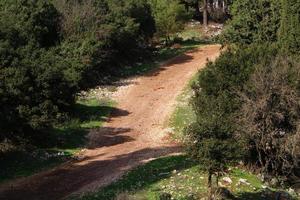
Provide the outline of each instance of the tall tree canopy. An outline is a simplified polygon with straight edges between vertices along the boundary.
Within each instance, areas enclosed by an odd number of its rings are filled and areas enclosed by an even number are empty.
[[[233,17],[225,31],[223,40],[226,42],[233,43],[246,44],[266,42],[272,42],[277,41],[278,31],[280,24],[280,1],[276,0],[244,0],[242,1],[233,1],[231,8],[231,14]]]
[[[296,52],[300,50],[300,2],[297,0],[281,0],[282,4],[281,19],[281,25],[279,33],[281,43],[282,43],[284,49],[291,51]]]
[[[55,0],[51,1],[37,0],[2,0],[0,4],[0,128],[0,142],[6,138],[17,140],[25,138],[31,140],[35,133],[41,133],[44,128],[50,127],[69,112],[75,101],[76,94],[81,90],[104,81],[103,77],[114,74],[123,66],[140,59],[146,51],[149,40],[155,32],[155,24],[150,5],[146,0],[123,0],[119,1],[109,0]]]

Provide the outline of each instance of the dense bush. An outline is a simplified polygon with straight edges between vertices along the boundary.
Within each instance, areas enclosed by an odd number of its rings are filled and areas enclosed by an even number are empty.
[[[290,59],[278,57],[275,61],[268,65],[258,65],[251,77],[242,90],[238,92],[240,98],[242,102],[242,106],[237,115],[237,120],[239,127],[236,134],[241,138],[248,139],[248,149],[257,155],[257,164],[261,166],[264,173],[270,173],[278,177],[291,177],[300,166],[300,134],[299,130],[300,118],[300,94],[297,88],[299,88],[300,70],[300,65]]]
[[[281,24],[279,32],[279,39],[282,44],[283,48],[287,52],[299,53],[300,47],[300,2],[296,0],[282,0],[281,20]]]
[[[294,175],[299,168],[300,150],[299,133],[300,107],[299,100],[300,96],[299,89],[299,65],[293,60],[278,58],[279,45],[262,46],[252,45],[237,51],[231,49],[224,53],[215,63],[211,63],[202,71],[193,87],[194,95],[192,103],[197,116],[196,122],[187,128],[187,147],[191,156],[202,163],[211,170],[222,170],[227,163],[243,155],[246,162],[253,162],[262,168],[262,173],[288,178]]]
[[[229,21],[225,31],[223,34],[222,41],[225,43],[247,44],[256,43],[273,42],[277,41],[278,37],[278,30],[280,26],[280,20],[281,6],[280,1],[276,0],[260,0],[256,1],[250,0],[244,0],[242,1],[233,1],[231,8],[231,14],[233,17],[231,21]]]
[[[261,167],[262,172],[286,179],[290,179],[299,169],[300,150],[299,133],[300,108],[299,101],[300,96],[299,89],[299,66],[297,62],[299,55],[299,36],[300,32],[299,3],[295,1],[258,0],[260,1],[245,0],[247,1],[234,1],[231,9],[232,19],[221,37],[225,43],[229,45],[226,50],[215,63],[209,63],[206,69],[201,72],[193,89],[195,94],[192,103],[197,116],[196,122],[187,129],[188,133],[189,148],[193,157],[211,158],[210,154],[202,154],[211,148],[203,143],[208,139],[217,143],[214,149],[218,149],[217,153],[224,156],[217,165],[221,166],[230,160],[225,158],[232,155],[225,153],[238,144],[239,152],[244,154],[244,158],[247,163]],[[224,138],[216,137],[221,134]],[[233,140],[232,145],[227,143]],[[231,147],[222,148],[226,145]]]
[[[108,0],[90,0],[86,1],[74,0],[49,1],[35,0],[17,0],[13,1],[3,0],[0,4],[0,123],[0,141],[6,138],[14,140],[25,138],[31,140],[34,135],[41,130],[52,125],[62,116],[66,115],[74,103],[76,94],[80,90],[104,81],[105,76],[117,74],[122,66],[132,63],[145,54],[148,43],[155,31],[155,23],[150,6],[146,0],[124,0],[120,1]]]
[[[273,58],[277,51],[275,47],[264,45],[262,46],[252,46],[242,51],[231,49],[222,54],[218,60],[214,63],[209,63],[207,67],[200,73],[198,78],[193,86],[194,96],[192,100],[192,104],[196,115],[196,122],[187,128],[188,139],[187,140],[187,147],[191,156],[201,162],[204,162],[206,167],[209,167],[208,171],[210,170],[214,172],[224,169],[227,163],[239,158],[247,153],[240,148],[245,145],[245,140],[235,137],[237,126],[235,119],[235,115],[241,106],[241,102],[236,92],[240,88],[248,81],[250,76],[254,70],[254,66],[258,63],[265,63]]]
[[[155,31],[155,22],[153,18],[150,6],[146,0],[114,1],[110,0],[96,1],[92,0],[86,1],[56,1],[55,4],[62,14],[63,18],[62,22],[64,42],[63,41],[62,50],[66,57],[70,58],[74,61],[78,60],[76,64],[78,68],[82,69],[83,78],[81,84],[85,88],[105,81],[103,78],[109,75],[118,75],[124,66],[141,59],[147,52],[148,43]]]
[[[61,56],[56,51],[53,45],[59,42],[59,15],[53,5],[43,1],[19,0],[17,1],[1,1],[0,6],[0,89],[0,128],[1,132],[0,139],[8,138],[12,139],[31,136],[33,131],[49,125],[60,115],[61,111],[66,110],[69,105],[73,103],[74,99],[74,94],[77,90],[77,84],[76,75]]]
[[[157,30],[157,36],[159,37],[163,37],[166,41],[166,43],[169,43],[172,36],[178,32],[182,29],[185,21],[190,18],[189,13],[186,11],[184,6],[177,1],[171,0],[150,0],[153,12],[155,19]]]
[[[4,41],[1,43],[5,43],[4,40],[8,40],[6,41],[15,48],[29,44],[34,45],[41,47],[49,47],[53,45],[58,42],[59,38],[59,14],[52,4],[43,1],[25,0],[18,0],[14,1],[4,0],[0,2],[0,8],[1,16],[0,21],[1,29],[1,39]]]
[[[208,187],[211,188],[216,185],[212,185],[212,176],[216,174],[217,180],[221,173],[223,171],[228,167],[229,164],[233,163],[242,157],[243,153],[241,150],[241,143],[233,136],[232,123],[225,109],[226,103],[230,103],[230,100],[228,96],[222,95],[215,98],[212,98],[203,94],[198,91],[197,95],[194,100],[194,106],[197,110],[197,118],[196,122],[189,126],[186,131],[188,137],[186,141],[187,150],[190,156],[195,160],[200,163],[200,165],[208,174]],[[202,107],[199,107],[200,103]]]

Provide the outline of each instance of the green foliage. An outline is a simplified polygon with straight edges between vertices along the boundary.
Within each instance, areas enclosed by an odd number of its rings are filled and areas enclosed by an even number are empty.
[[[172,156],[158,159],[151,162],[143,166],[138,167],[125,175],[121,179],[114,183],[106,187],[95,193],[89,194],[79,198],[85,200],[101,199],[114,200],[118,193],[127,192],[132,192],[150,187],[154,184],[160,180],[170,177],[173,170],[179,170],[183,169],[188,168],[195,164],[189,160],[185,156],[181,155],[179,156]]]
[[[170,197],[166,199],[187,200],[206,199],[208,194],[207,187],[206,174],[196,164],[185,156],[179,155],[181,156],[172,156],[158,159],[150,162],[131,171],[119,180],[95,192],[78,197],[71,198],[71,199],[94,200],[98,200],[102,199],[109,200],[115,199],[130,200],[160,200],[164,199],[163,196]],[[276,191],[282,191],[282,189],[273,188],[264,190],[262,187],[263,183],[256,175],[242,168],[235,167],[231,167],[228,173],[221,177],[230,177],[233,183],[227,187],[237,200],[259,200],[274,199],[274,196],[279,193]],[[239,184],[239,179],[245,179],[250,185]]]
[[[145,54],[148,43],[155,31],[155,25],[150,6],[146,0],[115,1],[111,0],[93,1],[95,0],[81,1],[74,0],[68,1],[17,0],[11,1],[5,0],[0,2],[0,112],[0,126],[1,132],[0,141],[6,138],[14,140],[25,139],[32,140],[43,129],[50,127],[69,113],[75,101],[75,97],[79,90],[88,88],[104,81],[103,77],[117,74],[122,66],[127,65],[140,59]]]
[[[14,139],[19,136],[27,138],[32,135],[32,131],[40,129],[48,126],[61,115],[61,111],[66,110],[74,101],[74,95],[77,91],[77,74],[65,60],[58,54],[56,49],[50,46],[58,42],[59,33],[57,27],[59,27],[58,14],[55,9],[51,4],[41,1],[19,1],[2,1],[0,5],[1,18],[0,25],[0,33],[1,37],[0,42],[0,108],[1,112],[0,116],[1,124],[0,126],[1,132],[0,140],[7,138]],[[47,47],[47,50],[41,47]]]
[[[56,5],[64,17],[63,30],[65,40],[62,46],[62,51],[65,55],[65,57],[70,58],[74,61],[74,65],[81,70],[83,76],[81,84],[84,88],[93,86],[96,84],[105,82],[104,77],[112,75],[118,75],[123,67],[137,61],[142,59],[147,53],[148,42],[155,32],[155,24],[150,7],[146,0],[114,1],[109,0],[99,1],[94,1],[90,0],[81,2],[73,1],[56,1]]]
[[[152,0],[150,1],[151,3],[153,12],[156,24],[157,31],[157,35],[160,37],[164,37],[165,38],[167,43],[170,42],[170,38],[176,33],[183,29],[184,22],[189,18],[189,16],[184,7],[184,6],[177,1],[171,0]]]
[[[231,21],[229,21],[228,25],[224,33],[223,32],[222,42],[227,43],[246,44],[268,42],[273,42],[277,41],[277,34],[280,24],[280,7],[281,9],[280,1],[276,0],[245,0],[241,1],[233,1],[231,8],[231,15],[233,16]]]
[[[280,42],[285,52],[290,52],[297,53],[300,47],[299,40],[300,42],[300,12],[299,14],[300,6],[297,0],[292,1],[284,0],[280,1],[276,0],[260,0],[256,1],[250,0],[244,1],[234,1],[231,7],[231,15],[233,16],[221,38],[222,43],[246,44],[268,42]]]
[[[221,114],[226,114],[223,109],[224,105],[220,105],[226,102],[226,98],[222,97],[215,99],[202,97],[198,103],[203,103],[202,106],[205,106],[206,112],[202,114],[201,117],[197,112],[196,117],[196,122],[189,126],[186,130],[187,135],[188,139],[186,141],[187,148],[189,155],[193,158],[211,175],[214,173],[218,173],[221,171],[225,170],[229,163],[233,162],[240,158],[240,143],[233,137],[232,132],[230,125],[230,120]],[[209,115],[207,112],[210,108],[211,109]],[[231,102],[228,98],[227,102]]]
[[[300,144],[298,138],[300,138],[299,129],[300,114],[299,110],[300,106],[300,96],[297,89],[299,83],[300,65],[288,58],[278,57],[269,64],[261,64],[257,66],[249,81],[244,86],[243,90],[238,93],[242,102],[242,106],[237,117],[237,121],[240,126],[236,134],[249,139],[251,144],[249,148],[257,154],[258,161],[264,173],[269,173],[277,177],[287,178],[294,175],[299,168],[300,150],[299,152]]]
[[[297,142],[298,134],[299,106],[297,102],[299,97],[298,91],[299,67],[292,58],[280,61],[276,59],[281,51],[279,44],[270,44],[260,45],[253,44],[236,48],[229,48],[215,63],[211,63],[202,71],[193,87],[194,95],[192,102],[196,116],[196,122],[187,128],[188,138],[187,148],[192,157],[205,164],[206,170],[218,171],[223,169],[229,161],[243,156],[246,161],[250,163],[254,162],[262,168],[262,172],[278,177],[282,177],[286,180],[296,173],[299,168],[298,162],[299,158],[299,142]]]
[[[192,100],[192,104],[196,115],[196,122],[191,125],[187,128],[187,147],[189,154],[205,167],[209,173],[219,172],[225,168],[230,162],[235,161],[244,155],[242,146],[246,144],[244,138],[236,138],[234,133],[236,129],[235,114],[240,109],[240,102],[235,92],[238,88],[242,88],[244,84],[248,81],[256,63],[265,62],[269,61],[276,52],[276,48],[269,47],[265,46],[254,46],[246,48],[242,51],[238,51],[231,49],[222,54],[218,60],[214,63],[209,63],[207,67],[200,73],[196,83],[193,86],[194,96]]]
[[[281,23],[280,29],[279,32],[279,39],[283,46],[283,49],[287,52],[291,52],[295,53],[299,52],[300,48],[300,2],[296,0],[282,0]]]
[[[59,36],[59,14],[52,4],[48,2],[44,1],[26,0],[16,0],[12,1],[6,0],[0,1],[0,12],[1,16],[0,21],[0,27],[1,25],[0,33],[1,39],[4,40],[15,48],[20,46],[29,44],[33,45],[37,45],[41,47],[48,47],[53,45],[58,42]]]
[[[101,127],[105,120],[109,115],[113,108],[113,102],[105,100],[99,100],[93,98],[89,99],[80,99],[73,107],[70,116],[64,123],[55,125],[53,128],[45,130],[44,134],[37,136],[40,139],[31,143],[35,145],[33,146],[20,147],[11,149],[7,152],[0,149],[0,160],[1,164],[0,171],[0,182],[4,182],[12,179],[29,176],[33,174],[50,168],[62,163],[71,158],[86,144],[86,136],[90,129]]]

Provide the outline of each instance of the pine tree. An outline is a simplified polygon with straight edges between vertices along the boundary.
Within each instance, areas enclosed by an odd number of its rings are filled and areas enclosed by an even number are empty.
[[[277,34],[280,24],[280,1],[276,0],[245,0],[241,1],[233,1],[233,3],[230,10],[233,17],[224,31],[222,39],[224,43],[249,44],[253,43],[276,42],[278,34]]]
[[[300,50],[300,0],[282,0],[281,17],[281,21],[279,33],[279,39],[284,50],[287,51],[296,52]]]

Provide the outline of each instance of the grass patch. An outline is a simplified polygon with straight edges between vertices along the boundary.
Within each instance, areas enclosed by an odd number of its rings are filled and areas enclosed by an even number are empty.
[[[182,93],[177,97],[177,104],[175,110],[171,116],[170,118],[169,125],[173,128],[174,132],[173,137],[176,140],[180,140],[181,142],[184,136],[184,129],[191,123],[195,122],[196,118],[196,116],[190,103],[191,98],[193,93],[191,88],[192,84],[196,81],[196,79],[198,76],[198,74],[195,74],[186,86]]]
[[[86,194],[80,197],[73,197],[70,199],[93,200],[111,200],[115,199],[130,200],[159,200],[164,194],[175,200],[186,200],[199,199],[207,197],[207,176],[196,163],[190,160],[184,155],[173,156],[157,159],[135,169],[126,174],[123,178],[95,193]],[[263,184],[257,176],[241,168],[233,167],[228,174],[222,177],[230,177],[233,181],[231,185],[227,186],[227,189],[234,195],[236,200],[259,200],[274,199],[272,194],[270,192],[270,196],[266,196],[266,193],[263,188]],[[242,185],[238,184],[240,179],[246,179],[250,185]]]
[[[40,133],[39,143],[27,148],[26,150],[17,150],[5,153],[4,155],[0,155],[1,168],[0,173],[0,182],[2,182],[16,178],[29,176],[33,174],[53,167],[74,157],[84,146],[86,141],[85,137],[89,130],[93,128],[101,127],[107,117],[110,113],[114,104],[112,101],[108,100],[86,99],[88,100],[79,100],[74,107],[73,111],[69,119],[63,123],[56,126],[52,129]]]
[[[196,26],[198,27],[187,27],[179,34],[180,35],[178,36],[184,40],[203,40],[203,36],[200,30],[200,27]]]
[[[118,194],[126,192],[127,193],[135,193],[139,196],[146,196],[146,197],[155,195],[160,189],[158,183],[166,180],[173,176],[174,171],[178,171],[186,169],[192,167],[195,163],[191,162],[185,155],[175,156],[160,158],[150,162],[131,171],[124,175],[123,178],[99,191],[99,192],[91,194],[87,194],[79,199],[86,200],[102,199],[109,200],[114,199]]]

